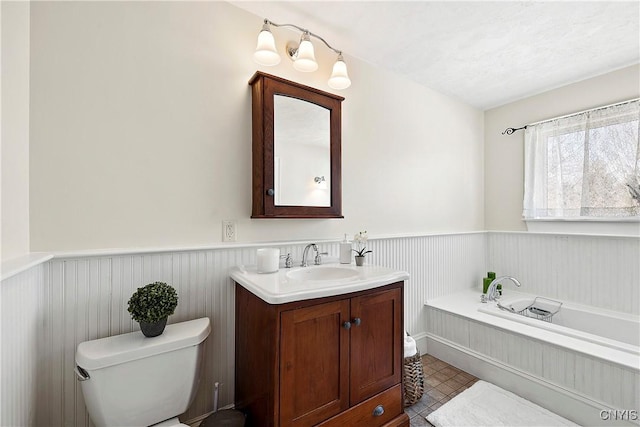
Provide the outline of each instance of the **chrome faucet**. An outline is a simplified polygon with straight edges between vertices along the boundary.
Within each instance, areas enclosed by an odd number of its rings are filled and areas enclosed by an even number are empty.
[[[512,281],[517,287],[521,287],[521,283],[515,278],[510,276],[502,276],[493,280],[490,284],[487,291],[485,301],[496,301],[499,297],[497,290],[497,286],[504,280],[508,279]]]
[[[281,255],[280,257],[281,259],[285,259],[285,268],[292,268],[293,266],[293,260],[290,253],[287,253],[287,255]]]
[[[328,255],[328,252],[321,252],[317,251],[316,254],[314,262],[315,265],[321,265],[322,261],[322,256],[324,255]]]
[[[319,251],[315,243],[309,243],[304,249],[302,258],[301,267],[306,267],[308,266],[307,257],[309,249],[312,248],[316,253],[316,258]]]

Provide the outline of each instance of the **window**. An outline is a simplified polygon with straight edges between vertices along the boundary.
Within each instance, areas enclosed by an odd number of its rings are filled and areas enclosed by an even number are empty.
[[[632,218],[640,219],[640,154],[638,138],[640,119],[640,100],[633,101],[593,110],[528,126],[525,131],[525,188],[523,218],[528,219],[599,219],[616,220]]]

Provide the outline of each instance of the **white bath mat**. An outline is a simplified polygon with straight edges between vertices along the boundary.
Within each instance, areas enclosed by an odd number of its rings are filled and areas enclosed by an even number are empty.
[[[426,417],[428,421],[436,427],[473,426],[578,426],[572,422],[514,394],[485,381],[478,381],[471,387],[453,398],[448,402]]]

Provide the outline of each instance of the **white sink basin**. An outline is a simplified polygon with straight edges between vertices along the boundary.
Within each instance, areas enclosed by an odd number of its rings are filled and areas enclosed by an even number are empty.
[[[374,265],[357,266],[348,264],[326,264],[321,266],[298,267],[290,269],[281,268],[276,272],[266,274],[258,273],[255,265],[241,265],[230,269],[230,275],[233,280],[269,304],[281,304],[289,302],[344,294],[366,290],[404,280],[410,278],[407,272]]]
[[[355,268],[336,266],[320,266],[316,267],[303,267],[286,273],[287,277],[293,280],[316,281],[339,281],[354,278],[358,276],[358,272]]]

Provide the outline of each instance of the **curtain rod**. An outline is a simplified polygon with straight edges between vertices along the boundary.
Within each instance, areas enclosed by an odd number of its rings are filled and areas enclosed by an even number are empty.
[[[628,100],[607,105],[590,109],[553,118],[531,123],[519,128],[513,128],[511,127],[502,132],[502,135],[510,135],[519,130],[527,129],[527,127],[564,118],[570,117],[589,112],[612,107],[622,105],[640,100],[640,98],[635,98]]]

